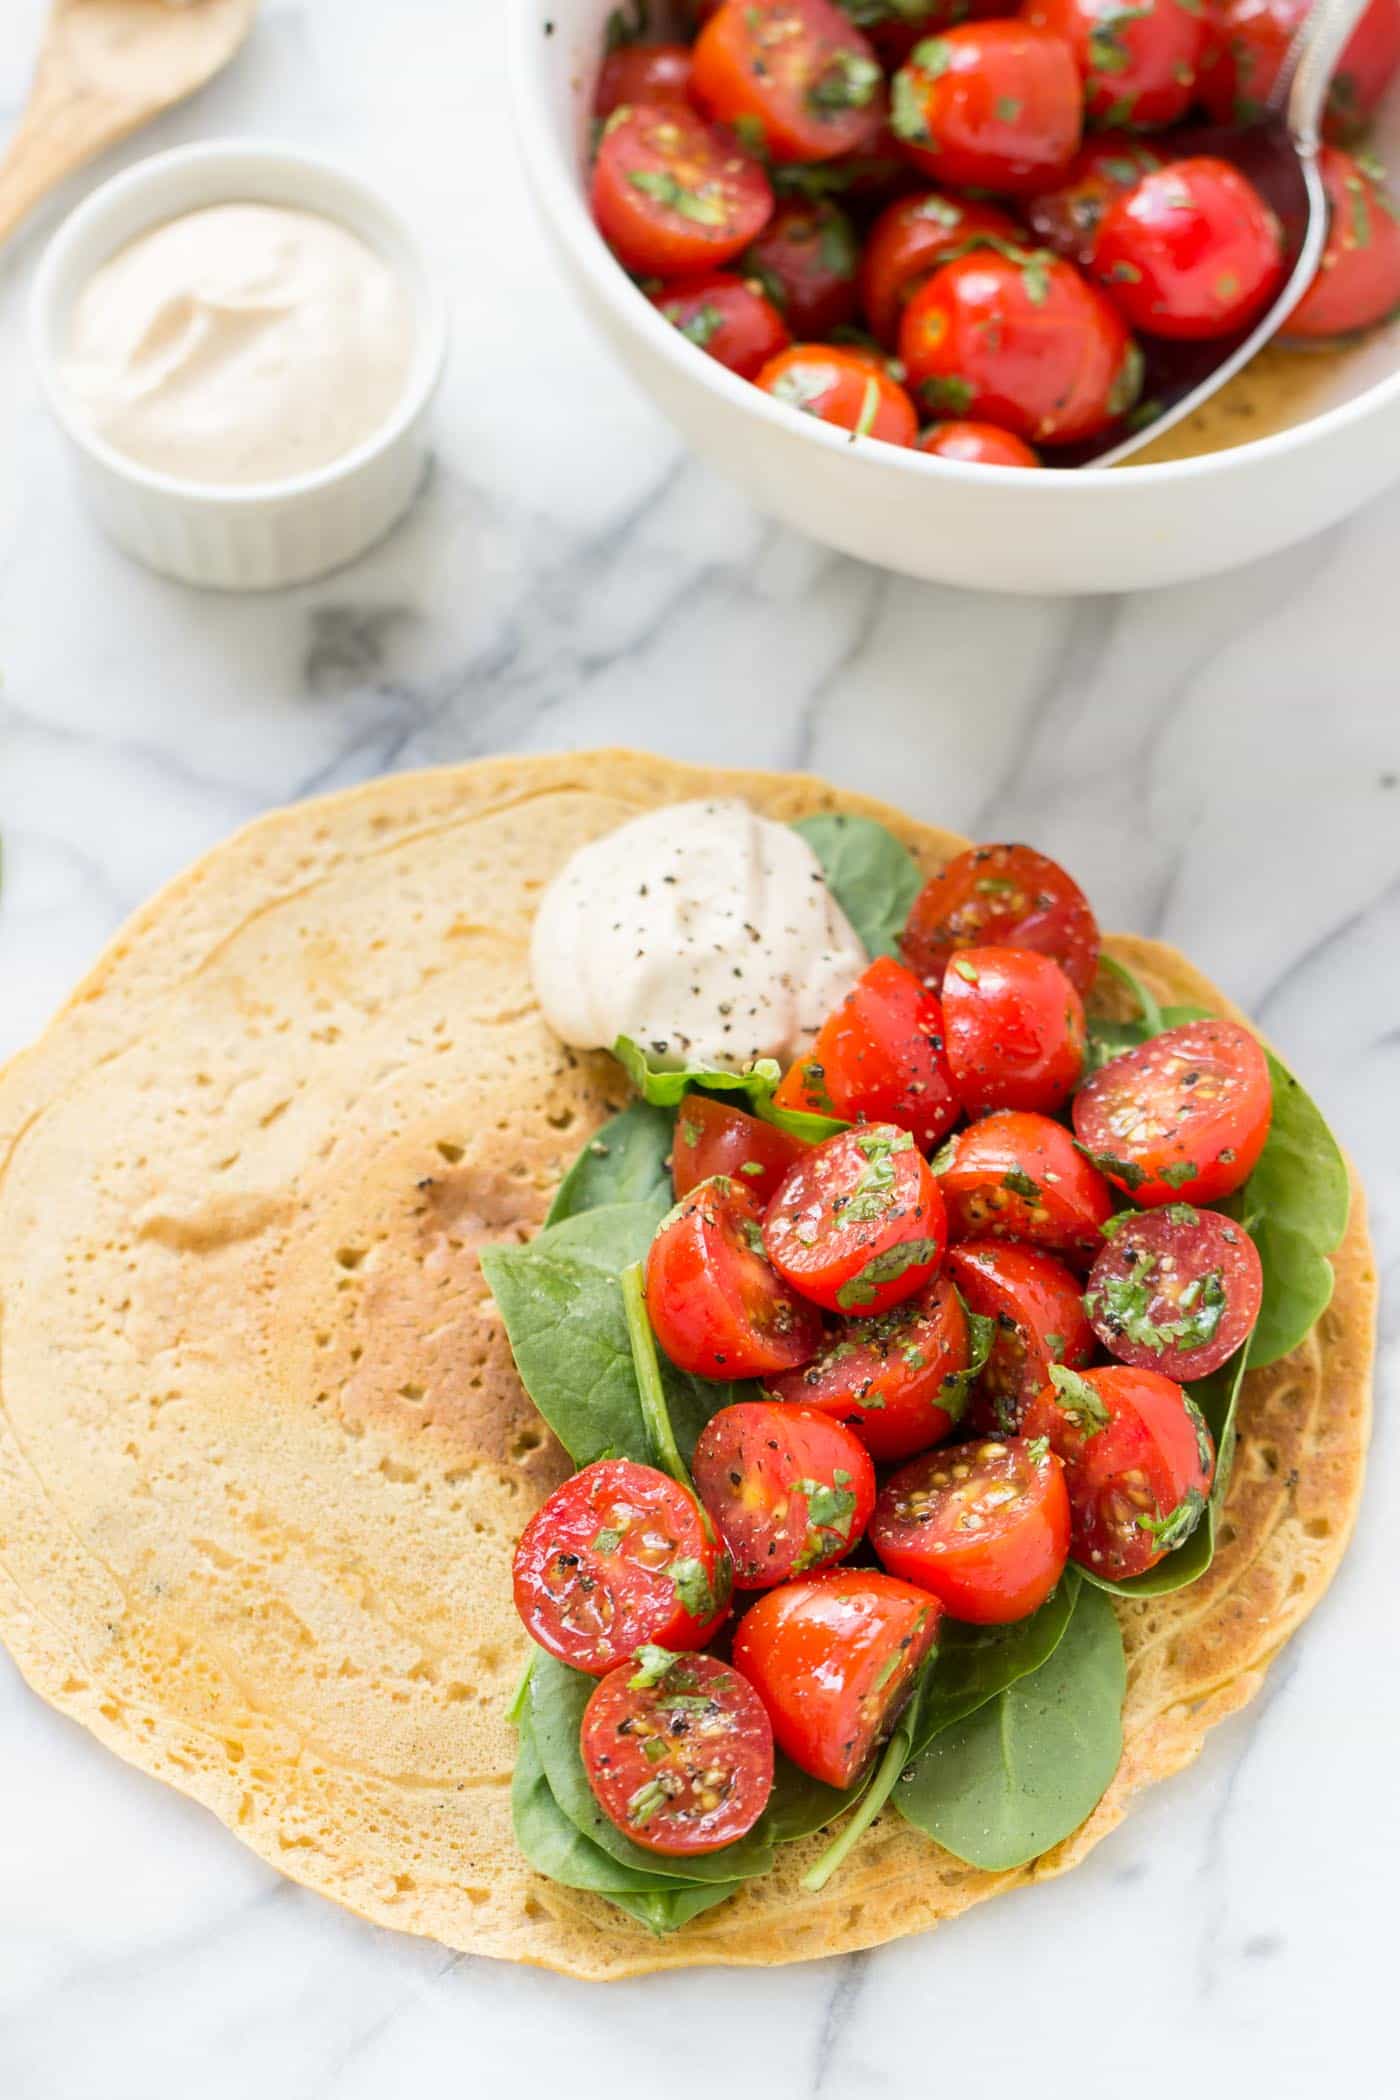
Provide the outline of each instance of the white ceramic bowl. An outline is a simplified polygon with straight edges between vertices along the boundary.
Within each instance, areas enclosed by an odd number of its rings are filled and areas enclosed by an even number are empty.
[[[1273,552],[1332,524],[1400,475],[1400,338],[1378,339],[1347,366],[1336,403],[1298,426],[1235,450],[1169,465],[1033,472],[945,461],[840,432],[765,395],[696,350],[652,308],[609,254],[589,216],[584,183],[593,87],[605,24],[616,0],[509,0],[514,107],[528,176],[573,287],[626,366],[704,459],[741,486],[759,508],[845,552],[919,578],[1018,592],[1077,594],[1161,586],[1215,572]]]
[[[427,460],[426,416],[444,361],[446,338],[444,315],[412,233],[394,209],[357,176],[321,158],[272,145],[226,141],[183,147],[142,161],[94,191],[65,221],[40,261],[30,311],[32,349],[49,404],[73,447],[87,496],[102,526],[125,551],[159,571],[190,583],[232,590],[270,589],[309,580],[351,560],[384,535],[407,510],[422,482]],[[235,488],[195,484],[141,467],[104,443],[75,409],[61,378],[74,300],[97,268],[140,233],[184,212],[220,203],[249,201],[293,206],[330,217],[360,237],[394,269],[410,295],[415,319],[415,353],[402,397],[391,419],[367,441],[323,468],[281,481]]]

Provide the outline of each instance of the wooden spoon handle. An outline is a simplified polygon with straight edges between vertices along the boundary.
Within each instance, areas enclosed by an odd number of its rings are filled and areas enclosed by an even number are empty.
[[[29,104],[0,166],[0,243],[7,239],[32,208],[65,177],[142,122],[144,109],[126,98],[73,75],[60,45],[44,53]]]

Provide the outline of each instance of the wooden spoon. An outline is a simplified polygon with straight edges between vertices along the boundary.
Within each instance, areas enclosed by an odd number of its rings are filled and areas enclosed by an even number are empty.
[[[54,0],[28,105],[0,169],[0,243],[7,237],[40,199],[77,167],[205,84],[236,53],[252,26],[258,0]]]

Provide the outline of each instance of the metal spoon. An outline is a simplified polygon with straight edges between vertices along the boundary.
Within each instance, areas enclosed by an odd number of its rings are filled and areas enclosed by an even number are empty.
[[[1208,154],[1231,161],[1259,190],[1278,215],[1296,263],[1280,294],[1261,318],[1243,334],[1198,343],[1143,340],[1147,369],[1142,399],[1158,411],[1128,435],[1082,446],[1057,457],[1055,464],[1109,466],[1126,460],[1191,414],[1246,366],[1279,330],[1315,276],[1327,239],[1328,207],[1318,165],[1321,125],[1332,76],[1347,42],[1371,0],[1318,0],[1296,35],[1273,90],[1264,120],[1247,130],[1203,127],[1172,135],[1173,156]]]

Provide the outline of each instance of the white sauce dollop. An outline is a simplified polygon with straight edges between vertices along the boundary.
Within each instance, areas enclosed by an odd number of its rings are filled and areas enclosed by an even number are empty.
[[[620,1034],[636,1040],[653,1064],[675,1067],[698,1063],[740,1071],[759,1056],[788,1062],[803,1049],[867,964],[867,954],[827,887],[820,864],[798,832],[758,816],[737,799],[676,804],[637,818],[577,851],[545,891],[533,929],[530,968],[545,1020],[565,1042],[580,1048],[609,1048]]]

